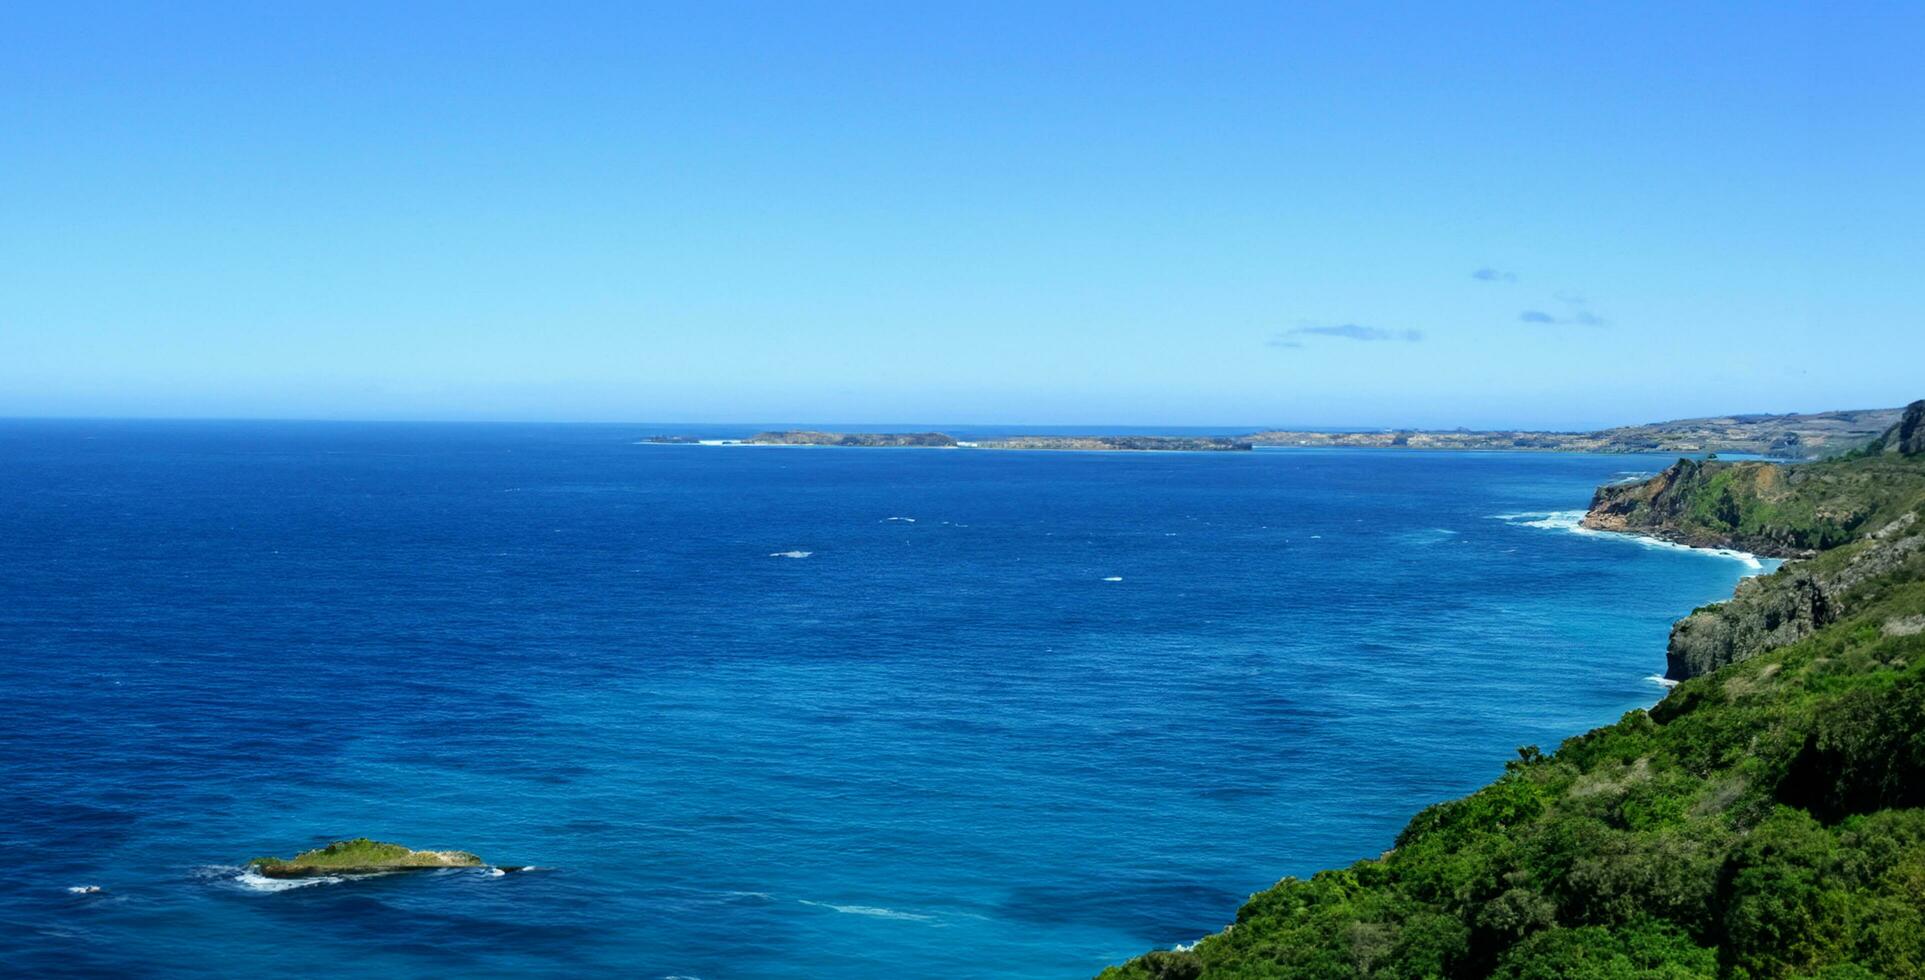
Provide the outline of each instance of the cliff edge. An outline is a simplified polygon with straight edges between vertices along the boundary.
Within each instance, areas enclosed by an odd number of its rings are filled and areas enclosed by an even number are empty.
[[[1468,796],[1419,812],[1384,855],[1279,883],[1250,897],[1224,931],[1105,970],[1103,980],[1368,977],[1650,977],[1925,976],[1925,644],[1925,403],[1915,403],[1887,433],[1845,458],[1797,467],[1709,463],[1676,465],[1648,482],[1603,489],[1588,525],[1805,556],[1741,585],[1733,599],[1687,616],[1673,636],[1673,675],[1685,678],[1658,705],[1564,742],[1553,754],[1525,745],[1498,780]]]
[[[1734,548],[1796,560],[1773,574],[1743,581],[1730,600],[1697,610],[1674,625],[1667,651],[1667,677],[1677,680],[1698,676],[1804,638],[1842,617],[1859,600],[1858,587],[1925,551],[1925,403],[1913,402],[1893,425],[1862,449],[1830,461],[1786,466],[1772,463],[1680,460],[1648,480],[1599,488],[1583,523],[1593,529],[1645,534],[1688,545]]]

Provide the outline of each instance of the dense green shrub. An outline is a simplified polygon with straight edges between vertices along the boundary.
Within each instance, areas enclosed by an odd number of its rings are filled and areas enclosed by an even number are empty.
[[[1105,972],[1106,978],[1386,977],[1620,978],[1925,977],[1925,635],[1887,626],[1925,613],[1925,562],[1909,560],[1860,585],[1850,616],[1792,644],[1681,684],[1653,709],[1568,740],[1551,755],[1526,746],[1497,781],[1465,798],[1431,806],[1414,817],[1385,856],[1303,879],[1287,879],[1248,900],[1231,928],[1185,951],[1153,954]]]

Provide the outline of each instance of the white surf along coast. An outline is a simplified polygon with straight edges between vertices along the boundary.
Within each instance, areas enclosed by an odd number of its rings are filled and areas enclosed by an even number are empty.
[[[1583,510],[1568,510],[1492,515],[1496,519],[1519,526],[1572,533],[1596,540],[1613,540],[1649,548],[1681,551],[1737,561],[1747,566],[1746,577],[1769,573],[1784,563],[1782,559],[1760,557],[1752,553],[1726,548],[1702,548],[1681,544],[1642,534],[1596,530],[1582,526],[1581,521],[1587,512]],[[1667,689],[1680,683],[1660,674],[1651,674],[1645,680]]]
[[[1581,510],[1493,514],[1494,519],[1520,526],[1567,532],[1594,539],[1622,541],[1644,547],[1703,554],[1738,561],[1747,566],[1749,575],[1763,574],[1774,570],[1782,564],[1782,559],[1766,558],[1735,549],[1695,547],[1640,534],[1597,530],[1582,526],[1581,522],[1587,511]]]

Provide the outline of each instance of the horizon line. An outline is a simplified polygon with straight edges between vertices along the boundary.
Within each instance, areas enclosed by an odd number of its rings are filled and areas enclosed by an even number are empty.
[[[1903,410],[1903,404],[1888,407],[1831,409],[1814,412],[1732,412],[1621,423],[1585,428],[1537,428],[1521,426],[1322,425],[1279,425],[1164,423],[933,422],[860,422],[636,420],[472,418],[376,418],[184,415],[0,415],[0,422],[109,422],[416,425],[537,425],[657,427],[688,426],[830,431],[846,433],[889,429],[940,432],[945,428],[975,429],[1004,427],[1059,430],[1048,434],[1077,435],[1077,429],[1175,429],[1208,430],[1234,435],[1281,431],[1337,433],[1354,432],[1507,432],[1560,434],[1581,434],[1621,428],[1730,417],[1787,417]]]

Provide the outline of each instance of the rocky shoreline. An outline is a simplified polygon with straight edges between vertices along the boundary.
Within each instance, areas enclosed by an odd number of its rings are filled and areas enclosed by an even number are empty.
[[[1836,461],[1790,466],[1769,463],[1681,460],[1645,481],[1599,487],[1581,524],[1588,529],[1643,535],[1693,547],[1736,550],[1789,560],[1774,574],[1741,581],[1731,599],[1696,610],[1674,624],[1667,647],[1667,680],[1690,679],[1800,640],[1847,615],[1860,600],[1857,587],[1896,568],[1925,550],[1925,527],[1910,506],[1925,489],[1925,401],[1913,402],[1887,430],[1863,449]]]
[[[1875,441],[1834,459],[1804,465],[1684,463],[1647,480],[1601,488],[1582,526],[1690,545],[1733,546],[1789,556],[1778,571],[1741,582],[1732,599],[1696,611],[1675,626],[1668,656],[1674,688],[1658,704],[1562,742],[1553,753],[1525,745],[1489,786],[1418,812],[1384,854],[1304,878],[1288,877],[1249,898],[1222,931],[1106,969],[1100,980],[1231,980],[1248,977],[1648,977],[1918,976],[1925,954],[1915,873],[1925,863],[1925,402],[1918,402]]]

